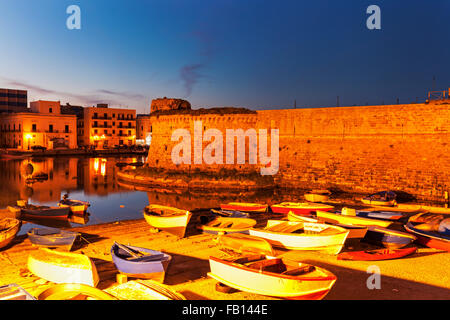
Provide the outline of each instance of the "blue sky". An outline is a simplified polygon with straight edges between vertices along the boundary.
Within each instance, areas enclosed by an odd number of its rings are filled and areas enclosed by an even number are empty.
[[[296,99],[297,107],[336,106],[336,97],[340,96],[340,105],[357,105],[389,103],[423,101],[429,89],[443,90],[450,87],[450,0],[370,1],[181,0],[131,0],[125,1],[77,0],[0,0],[0,87],[29,89],[29,100],[50,99],[73,104],[92,105],[99,102],[109,102],[111,106],[135,108],[140,113],[148,112],[151,99],[163,96],[185,98],[195,107],[232,106],[256,109],[292,108]],[[366,9],[371,3],[381,7],[381,30],[367,30],[366,25]],[[81,8],[81,30],[68,30],[66,8],[73,3]]]

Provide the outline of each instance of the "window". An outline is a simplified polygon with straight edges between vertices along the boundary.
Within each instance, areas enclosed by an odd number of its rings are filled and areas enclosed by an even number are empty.
[[[108,134],[108,130],[104,130],[104,134]]]
[[[107,122],[105,120],[104,125],[105,129],[107,126]]]
[[[96,128],[94,131],[94,134],[97,134],[98,132]]]
[[[36,124],[32,124],[32,132],[36,132],[37,130],[37,125]]]
[[[107,113],[104,113],[104,118],[107,119]]]
[[[131,130],[128,130],[128,134],[130,137],[131,134]]]
[[[115,118],[115,113],[113,113],[112,116],[112,118]]]
[[[128,126],[130,129],[131,126],[131,122],[128,122]]]
[[[52,113],[52,108],[50,107],[49,109],[49,113]]]
[[[53,132],[53,125],[50,124],[49,127],[49,132]]]
[[[69,125],[65,125],[65,132],[68,133],[69,133]]]
[[[96,113],[94,113],[94,119],[98,118],[98,114]]]

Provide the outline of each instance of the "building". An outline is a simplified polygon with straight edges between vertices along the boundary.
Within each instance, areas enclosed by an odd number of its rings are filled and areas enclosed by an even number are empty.
[[[26,90],[20,90],[12,89],[0,88],[0,113],[5,112],[26,112],[28,107],[27,92]]]
[[[4,113],[0,115],[0,147],[13,148],[24,150],[31,150],[33,146],[41,146],[48,149],[61,148],[68,148],[72,149],[77,147],[76,125],[76,115],[60,114],[60,101],[44,101],[40,100],[30,103],[30,109],[26,112]]]
[[[151,119],[150,115],[140,114],[136,116],[136,144],[145,145],[150,145],[151,143],[151,138],[152,130]]]
[[[92,146],[96,148],[105,149],[123,145],[130,146],[136,144],[136,110],[128,109],[109,108],[107,105],[103,104],[96,107],[87,107],[83,109],[83,117],[78,118],[78,140],[79,146]]]

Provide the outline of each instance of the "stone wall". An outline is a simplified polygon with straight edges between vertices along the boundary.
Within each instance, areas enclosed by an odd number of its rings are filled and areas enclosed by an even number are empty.
[[[151,113],[158,111],[177,110],[190,110],[191,108],[191,104],[187,101],[182,99],[164,98],[158,98],[160,99],[156,99],[152,100],[151,107]]]
[[[185,128],[193,132],[194,121],[202,121],[203,129],[216,128],[223,132],[227,129],[235,128],[275,129],[279,129],[279,172],[274,176],[277,186],[289,188],[336,188],[349,192],[365,193],[387,189],[403,191],[414,195],[418,198],[431,200],[442,199],[444,192],[450,190],[450,148],[449,144],[450,120],[450,104],[410,104],[408,105],[393,105],[300,109],[258,111],[257,114],[205,115],[196,116],[182,115],[162,116],[153,121],[153,140],[150,148],[148,164],[152,166],[182,170],[195,170],[213,171],[225,167],[231,167],[238,170],[258,170],[261,165],[237,165],[207,165],[203,164],[181,165],[174,165],[171,159],[172,148],[179,142],[171,142],[172,131],[178,128]],[[204,141],[203,148],[210,143]]]

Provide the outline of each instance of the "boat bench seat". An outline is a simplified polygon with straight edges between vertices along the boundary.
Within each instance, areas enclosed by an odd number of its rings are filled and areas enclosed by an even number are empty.
[[[284,275],[287,275],[296,276],[311,272],[315,270],[315,267],[311,265],[306,265],[308,266],[304,266],[297,268],[285,271],[280,274]]]

